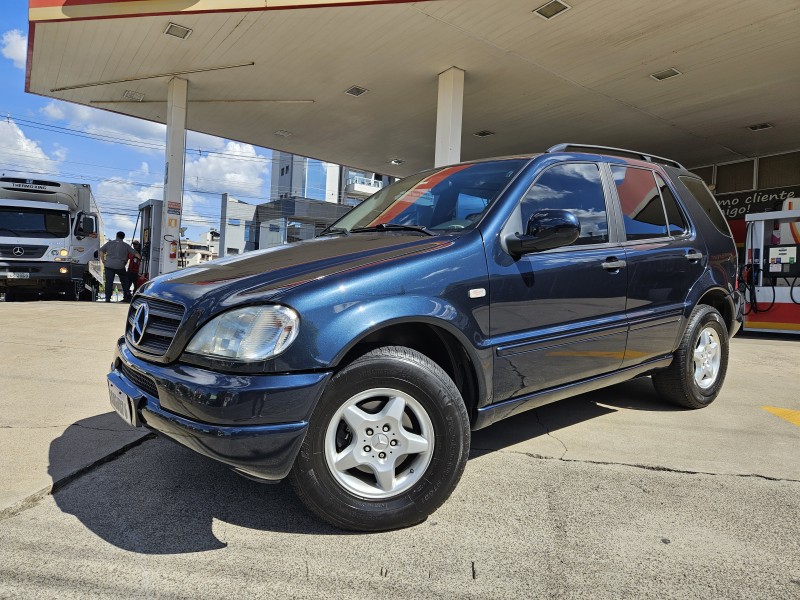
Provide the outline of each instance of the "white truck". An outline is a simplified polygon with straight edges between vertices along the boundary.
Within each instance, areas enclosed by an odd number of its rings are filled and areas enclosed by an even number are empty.
[[[103,241],[103,230],[101,218],[89,185],[85,184],[50,181],[37,178],[22,178],[1,176],[0,181],[0,290],[7,302],[26,299],[63,297],[70,300],[94,300],[103,279],[102,266],[98,258],[98,251]]]

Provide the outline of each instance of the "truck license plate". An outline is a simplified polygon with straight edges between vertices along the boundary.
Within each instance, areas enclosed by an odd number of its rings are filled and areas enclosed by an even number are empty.
[[[133,408],[133,404],[129,396],[122,391],[108,380],[110,403],[119,416],[131,426],[136,427],[140,426],[136,413]]]
[[[8,272],[7,274],[7,278],[10,279],[28,279],[30,278],[30,274],[26,272]]]

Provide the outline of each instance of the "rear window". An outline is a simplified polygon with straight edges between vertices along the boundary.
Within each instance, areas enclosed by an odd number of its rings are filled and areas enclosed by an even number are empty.
[[[680,176],[680,180],[685,185],[717,229],[726,236],[732,237],[728,224],[716,201],[710,191],[701,179],[687,176]]]

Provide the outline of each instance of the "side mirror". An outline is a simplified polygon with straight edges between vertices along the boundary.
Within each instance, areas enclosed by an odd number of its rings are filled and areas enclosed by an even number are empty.
[[[77,234],[83,237],[97,237],[97,225],[96,216],[86,214],[81,217],[78,227]]]
[[[570,211],[559,209],[543,209],[533,214],[528,221],[525,234],[521,235],[517,233],[506,236],[505,241],[509,253],[514,256],[521,256],[528,253],[543,251],[572,244],[579,237],[581,229],[579,219]]]

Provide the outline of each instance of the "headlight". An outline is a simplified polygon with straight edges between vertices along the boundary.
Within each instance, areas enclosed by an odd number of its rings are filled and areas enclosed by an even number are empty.
[[[299,317],[294,310],[281,306],[252,306],[226,312],[207,323],[193,338],[186,349],[187,352],[215,357],[246,361],[258,361],[277,356],[293,342],[298,332]]]

